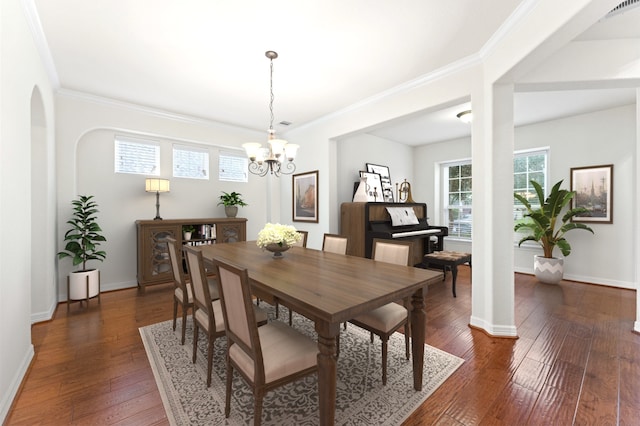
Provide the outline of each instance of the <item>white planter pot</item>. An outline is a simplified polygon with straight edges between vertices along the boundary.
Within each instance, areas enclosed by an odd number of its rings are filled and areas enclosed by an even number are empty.
[[[556,284],[563,278],[563,258],[545,258],[545,257],[536,255],[534,258],[534,272],[537,279],[543,283]]]
[[[235,218],[238,212],[238,206],[234,206],[236,205],[232,206],[225,206],[225,211],[226,217],[231,218]]]
[[[71,272],[68,277],[68,300],[84,300],[100,295],[100,273],[98,269],[91,269],[93,270]]]

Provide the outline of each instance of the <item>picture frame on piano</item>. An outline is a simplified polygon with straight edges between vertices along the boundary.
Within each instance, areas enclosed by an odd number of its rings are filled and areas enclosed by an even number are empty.
[[[383,191],[381,181],[381,176],[377,173],[373,173],[364,171],[360,171],[360,177],[365,177],[367,180],[366,188],[367,198],[367,202],[380,202],[384,201],[383,195]]]
[[[392,187],[389,170],[388,166],[374,164],[370,163],[366,163],[367,172],[372,173],[376,173],[380,175],[383,199],[384,202],[394,202],[393,190]]]

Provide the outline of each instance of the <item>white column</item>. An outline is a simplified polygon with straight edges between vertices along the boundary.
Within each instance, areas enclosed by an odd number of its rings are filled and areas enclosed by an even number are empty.
[[[635,198],[634,202],[635,218],[634,234],[635,242],[635,266],[636,308],[636,318],[633,330],[640,333],[640,89],[636,89],[636,137],[635,170]]]
[[[474,114],[472,132],[473,226],[472,309],[470,325],[481,329],[494,336],[511,337],[517,336],[515,317],[513,254],[513,165],[514,139],[513,110],[513,85],[491,85],[481,82],[472,93],[472,109]]]

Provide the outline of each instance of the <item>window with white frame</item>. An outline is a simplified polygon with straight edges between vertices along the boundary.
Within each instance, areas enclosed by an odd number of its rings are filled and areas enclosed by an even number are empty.
[[[173,145],[173,177],[209,180],[209,153],[208,149],[182,145]]]
[[[156,142],[137,139],[116,135],[115,138],[115,153],[114,157],[115,163],[115,173],[122,173],[141,174],[152,176],[160,176],[160,145]]]
[[[471,160],[465,160],[442,164],[444,188],[444,216],[445,224],[448,228],[449,236],[464,239],[471,239],[472,229],[472,169]],[[535,191],[530,182],[532,179],[541,185],[546,195],[548,148],[539,150],[523,151],[514,153],[514,191],[521,194],[532,201],[534,207],[538,202]],[[514,220],[521,220],[525,211],[524,206],[515,200],[513,214]]]
[[[248,182],[248,160],[246,155],[229,152],[219,151],[219,181],[244,182]]]

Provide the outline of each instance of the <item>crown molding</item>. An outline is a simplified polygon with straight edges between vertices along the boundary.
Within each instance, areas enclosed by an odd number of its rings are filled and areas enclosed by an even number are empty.
[[[46,72],[49,77],[50,82],[54,89],[59,89],[61,85],[57,72],[41,23],[33,0],[22,0],[21,2],[24,13],[36,47],[38,51],[44,66]]]

